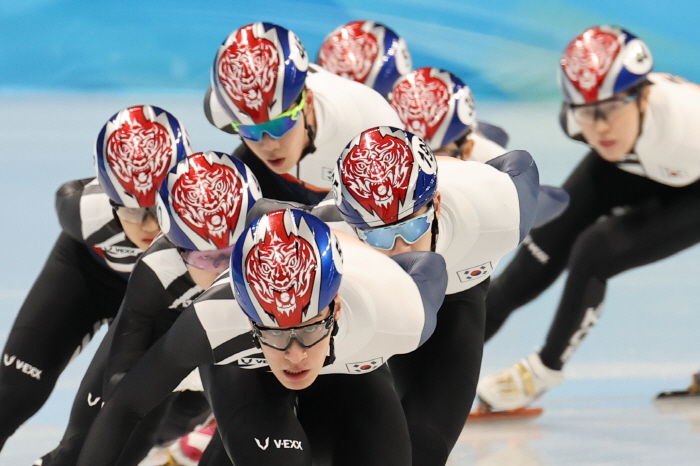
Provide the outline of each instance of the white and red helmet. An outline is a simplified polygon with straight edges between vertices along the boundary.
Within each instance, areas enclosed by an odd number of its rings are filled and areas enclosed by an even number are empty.
[[[380,126],[363,131],[346,146],[337,162],[333,177],[333,187],[336,204],[345,221],[352,226],[362,228],[382,226],[399,221],[417,211],[433,199],[437,188],[437,163],[433,152],[421,138],[405,130],[386,126]]]
[[[178,163],[168,174],[158,191],[157,213],[162,232],[177,246],[189,250],[205,251],[223,249],[233,245],[244,229],[247,213],[261,196],[260,188],[254,175],[243,162],[225,153],[211,151],[193,154]]]
[[[471,89],[452,73],[437,68],[423,67],[409,73],[395,83],[388,97],[389,102],[396,111],[406,130],[418,136],[427,142],[434,151],[458,139],[476,126],[475,107]]]
[[[396,79],[411,70],[411,57],[404,40],[391,29],[381,23],[360,20],[350,22],[337,28],[326,37],[320,47],[317,59],[317,63],[330,72],[367,85],[373,88],[386,97]]]
[[[566,102],[577,105],[595,102],[607,99],[614,95],[632,88],[642,82],[651,71],[653,66],[653,59],[650,51],[644,42],[626,30],[615,26],[601,25],[586,29],[568,44],[560,61],[560,83]]]
[[[184,127],[176,117],[159,107],[144,105],[139,105],[126,108],[112,116],[101,129],[96,142],[94,155],[99,183],[111,200],[118,205],[134,208],[155,206],[156,193],[169,170],[190,153],[189,139]]]
[[[211,85],[206,94],[204,103],[205,113],[210,122],[221,129],[227,129],[231,123],[239,123],[245,125],[253,125],[269,121],[289,109],[303,92],[309,62],[307,53],[300,40],[295,33],[283,27],[263,22],[257,22],[239,28],[228,36],[219,48],[213,64],[211,75]]]

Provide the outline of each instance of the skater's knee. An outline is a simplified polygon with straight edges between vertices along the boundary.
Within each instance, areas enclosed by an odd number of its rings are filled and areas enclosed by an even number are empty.
[[[611,244],[609,236],[603,230],[594,228],[586,231],[579,236],[574,245],[570,254],[568,266],[570,273],[584,273],[588,275],[594,276],[602,280],[609,278],[611,271],[610,265],[613,261],[616,254],[615,245]]]
[[[409,426],[412,446],[413,465],[429,466],[446,464],[451,448],[454,443],[447,440],[442,432],[431,425],[425,424],[413,424]]]

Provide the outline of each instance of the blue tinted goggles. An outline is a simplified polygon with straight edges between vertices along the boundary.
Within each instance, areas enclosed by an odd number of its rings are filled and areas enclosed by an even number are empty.
[[[412,244],[419,240],[430,228],[434,219],[434,209],[432,205],[424,214],[396,224],[383,227],[370,228],[366,229],[357,228],[358,237],[364,242],[373,247],[386,250],[390,250],[394,248],[396,238],[400,236],[407,244]]]
[[[243,125],[240,123],[230,123],[233,128],[242,138],[257,142],[261,141],[265,133],[274,139],[278,139],[282,137],[298,123],[305,104],[305,90],[301,96],[300,102],[292,108],[273,119],[266,122],[254,125]]]

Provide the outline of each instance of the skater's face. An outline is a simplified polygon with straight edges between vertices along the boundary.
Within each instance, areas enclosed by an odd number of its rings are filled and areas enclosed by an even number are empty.
[[[306,89],[304,96],[304,105],[299,110],[295,120],[291,120],[294,116],[288,115],[289,120],[294,124],[288,131],[276,138],[265,132],[257,141],[240,135],[244,144],[273,172],[279,174],[284,174],[292,170],[299,161],[303,151],[311,143],[305,125],[315,128],[315,122],[313,106],[313,91]],[[293,104],[297,108],[298,104]]]
[[[330,322],[331,309],[327,307],[321,314],[306,322],[302,326],[294,328],[295,337],[290,340],[288,348],[280,350],[266,344],[264,339],[260,338],[261,348],[272,372],[283,386],[292,390],[301,390],[307,388],[315,381],[324,365],[330,344],[332,325],[326,327],[324,323]],[[333,319],[338,320],[342,312],[340,300],[336,295],[333,308]],[[302,346],[296,338],[308,338],[307,345]],[[316,337],[311,335],[323,336],[317,342],[313,343]],[[309,336],[304,335],[305,329],[309,329],[307,332]],[[279,329],[283,333],[286,329]],[[271,344],[277,344],[273,340]]]
[[[581,128],[583,136],[588,144],[604,159],[611,162],[618,162],[627,154],[632,153],[639,133],[647,100],[648,86],[640,93],[631,94],[624,93],[618,94],[609,99],[593,104],[572,107],[574,117]]]
[[[401,221],[384,227],[377,227],[365,230],[357,230],[358,236],[367,244],[383,254],[390,256],[406,252],[431,251],[432,239],[432,224],[439,219],[441,197],[438,191],[432,201]],[[423,233],[414,241],[415,236],[410,236],[416,231]]]
[[[160,232],[160,228],[156,218],[154,208],[129,208],[121,206],[115,208],[118,219],[127,238],[139,248],[146,251],[154,239]]]

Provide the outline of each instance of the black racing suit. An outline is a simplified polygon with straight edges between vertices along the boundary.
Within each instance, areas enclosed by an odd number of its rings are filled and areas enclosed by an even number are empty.
[[[413,465],[419,466],[444,465],[463,428],[474,399],[481,366],[484,337],[485,301],[489,285],[489,278],[474,287],[446,296],[438,314],[437,326],[432,336],[418,349],[410,353],[393,356],[389,362],[408,422],[412,441]]]
[[[608,279],[626,270],[660,260],[692,246],[700,241],[700,181],[684,187],[671,187],[619,169],[615,164],[607,162],[591,151],[579,164],[562,186],[570,195],[570,206],[561,216],[531,232],[508,267],[492,281],[487,300],[486,338],[490,338],[513,311],[536,297],[554,282],[564,268],[568,269],[568,275],[560,302],[540,356],[545,365],[553,369],[561,369],[573,351],[599,317]]]
[[[75,465],[86,436],[105,399],[109,398],[109,391],[141,357],[155,341],[169,329],[181,313],[203,290],[194,283],[176,247],[163,235],[153,243],[136,264],[130,278],[118,316],[100,345],[81,383],[74,401],[68,425],[59,446],[43,457],[42,466]],[[208,404],[201,392],[175,392],[146,416],[132,436],[128,448],[129,456],[124,462],[138,463],[153,445],[172,439],[187,432],[206,418],[209,412]]]
[[[410,461],[409,438],[402,410],[386,368],[358,375],[326,374],[317,379],[318,386],[303,391],[306,395],[285,389],[269,371],[261,351],[253,345],[248,323],[243,319],[246,329],[229,324],[228,312],[243,313],[232,305],[233,295],[228,274],[224,274],[185,311],[172,327],[141,359],[122,380],[95,420],[78,462],[80,466],[124,464],[124,447],[134,426],[176,386],[193,368],[198,367],[226,449],[237,466],[273,464],[310,464],[312,452],[309,443],[319,439],[312,454],[334,459],[334,464],[405,465]],[[442,301],[446,279],[442,282],[439,301],[432,290],[436,267],[444,268],[444,260],[426,252],[425,260],[411,261],[414,256],[404,254],[406,272],[413,277],[424,301],[427,314],[434,315]],[[199,316],[197,304],[208,303],[215,312]],[[213,455],[207,453],[200,464],[218,464],[209,462]],[[246,443],[237,442],[236,437],[247,437]],[[212,447],[223,446],[218,440],[213,440]],[[256,436],[258,442],[249,441]]]
[[[416,466],[445,465],[468,417],[475,394],[482,361],[487,292],[489,288],[489,278],[474,286],[446,295],[439,312],[435,331],[426,343],[413,352],[394,356],[389,362],[401,398],[411,437],[412,449],[412,464]],[[525,237],[538,214],[539,177],[537,167],[529,153],[522,151],[512,151],[490,160],[485,164],[490,165],[509,176],[518,198],[519,218],[510,218],[511,221],[519,221],[519,240]],[[445,235],[451,235],[455,244],[466,235],[467,231],[453,230],[439,233]],[[438,250],[449,264],[456,258],[450,257],[451,250],[442,251]],[[494,233],[487,228],[482,234],[487,237]],[[443,185],[443,195],[451,188]],[[518,243],[512,242],[508,247],[514,247]],[[548,219],[550,213],[541,216]],[[476,254],[480,251],[469,251]]]
[[[43,268],[20,309],[3,350],[3,362],[0,366],[0,449],[16,429],[39,409],[50,395],[57,379],[69,362],[89,341],[102,324],[108,322],[116,315],[126,287],[128,274],[142,251],[126,238],[119,222],[115,219],[107,197],[93,178],[68,182],[59,188],[56,198],[56,209],[62,230]]]

